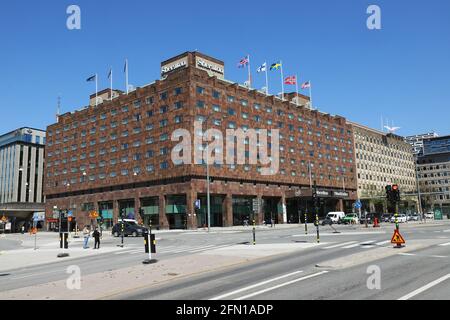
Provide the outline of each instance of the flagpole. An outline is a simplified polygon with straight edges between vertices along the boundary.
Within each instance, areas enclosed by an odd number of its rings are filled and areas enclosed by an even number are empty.
[[[312,89],[312,83],[313,82],[309,81],[310,87],[309,85],[310,99],[310,106],[311,110],[314,110],[313,104]]]
[[[249,54],[248,57],[248,72],[249,90],[252,86],[251,71],[250,56]]]
[[[269,91],[268,76],[268,69],[267,62],[265,62],[266,68],[265,66],[266,82],[266,95],[269,95]]]
[[[281,67],[281,76],[282,92],[282,101],[284,101],[284,78],[283,67],[283,63],[284,62],[280,61]]]
[[[296,93],[297,95],[296,100],[296,104],[298,108],[299,105],[299,94],[298,79],[298,75],[296,75]]]
[[[129,93],[129,85],[128,70],[128,59],[126,59],[126,92],[128,96]]]
[[[110,98],[112,102],[113,98],[113,70],[111,67],[111,74],[110,79],[111,83],[110,81],[111,85],[109,86],[111,86],[111,90],[110,93],[111,97]]]
[[[97,108],[98,105],[98,75],[97,73],[95,77],[96,79],[96,102],[95,104]]]

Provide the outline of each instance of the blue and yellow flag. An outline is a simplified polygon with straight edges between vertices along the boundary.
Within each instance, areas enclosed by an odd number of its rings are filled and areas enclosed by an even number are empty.
[[[275,70],[279,70],[282,66],[281,62],[277,62],[273,64],[272,64],[270,68],[271,71]]]

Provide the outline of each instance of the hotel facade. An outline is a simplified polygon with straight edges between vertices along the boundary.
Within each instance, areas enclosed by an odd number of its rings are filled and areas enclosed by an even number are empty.
[[[224,62],[197,52],[187,52],[161,63],[161,79],[126,94],[114,89],[112,100],[110,90],[100,91],[96,106],[95,95],[91,97],[90,105],[82,110],[60,115],[58,122],[48,127],[45,180],[46,212],[48,222],[54,222],[56,210],[64,209],[72,210],[80,226],[91,223],[89,213],[97,210],[107,227],[116,223],[122,213],[163,229],[174,228],[193,229],[207,225],[207,167],[204,160],[198,164],[194,161],[173,161],[173,153],[179,153],[180,138],[173,137],[175,131],[184,130],[192,139],[184,146],[191,145],[194,153],[229,156],[229,147],[208,147],[204,136],[207,129],[215,129],[216,134],[239,129],[248,134],[241,142],[241,149],[245,148],[245,163],[216,162],[209,164],[211,204],[211,227],[242,225],[244,220],[255,219],[258,224],[274,219],[278,223],[299,223],[308,213],[310,222],[313,216],[312,187],[316,181],[321,200],[321,217],[329,211],[352,211],[352,206],[357,197],[357,187],[353,127],[345,118],[310,109],[308,97],[288,93],[283,99],[225,80],[225,67]],[[279,159],[269,158],[279,166],[268,175],[261,174],[269,165],[263,165],[259,157],[257,163],[251,163],[252,145],[260,146],[261,140],[254,140],[249,133],[253,130],[259,136],[267,130],[267,146],[274,144],[275,131],[279,132]],[[194,143],[198,139],[205,139],[199,144]],[[255,198],[260,205],[254,208]],[[239,141],[232,140],[236,143],[239,154]],[[194,205],[199,199],[200,209]]]

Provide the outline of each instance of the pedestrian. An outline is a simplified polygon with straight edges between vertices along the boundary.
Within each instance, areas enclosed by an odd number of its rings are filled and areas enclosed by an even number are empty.
[[[88,246],[88,244],[90,236],[90,231],[88,226],[85,226],[83,230],[84,242],[83,248],[86,249],[90,248]]]
[[[99,231],[98,232],[98,228],[97,227],[93,233],[93,236],[95,240],[94,250],[95,249],[100,249],[100,241],[101,235]]]
[[[22,225],[21,230],[21,231],[22,236],[25,232],[25,227],[26,226]]]

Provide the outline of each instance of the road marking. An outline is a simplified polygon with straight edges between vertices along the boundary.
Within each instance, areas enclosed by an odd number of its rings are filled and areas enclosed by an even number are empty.
[[[379,242],[374,245],[381,246],[385,244],[391,243],[391,240],[387,240],[385,241]]]
[[[447,275],[440,278],[418,289],[398,299],[399,300],[408,300],[433,287],[449,279],[450,279],[450,274],[447,274]]]
[[[17,277],[8,279],[11,280],[16,280],[28,278],[38,276],[49,274],[55,273],[55,271],[50,271],[52,272],[46,272],[42,273],[32,274],[25,276]]]
[[[265,289],[259,291],[233,300],[242,300],[254,297],[255,296],[284,287],[295,283],[309,279],[328,273],[330,271],[323,271],[318,273],[317,273],[300,278],[290,281]]]
[[[279,280],[301,273],[303,273],[303,271],[297,271],[292,273],[291,273],[281,276],[268,280],[246,287],[228,293],[220,296],[215,297],[208,300],[219,300],[242,292],[247,291],[254,288]]]
[[[408,253],[398,253],[398,255],[407,256],[416,256],[416,254]]]
[[[386,232],[384,231],[370,231],[368,232],[344,232],[335,234],[333,233],[320,233],[321,236],[343,236],[362,235],[367,235],[382,234],[386,234]],[[311,237],[316,235],[313,233],[309,233],[311,234],[303,234],[293,235],[290,237]]]
[[[444,246],[442,247],[449,246],[450,246],[450,242],[446,243],[445,243],[438,245],[440,246]]]
[[[219,246],[215,246],[211,249],[214,250],[222,248],[227,248],[233,246],[231,245],[221,245]],[[205,250],[200,250],[203,251]]]
[[[435,258],[447,258],[447,256],[433,255],[429,256]]]
[[[343,247],[344,249],[348,249],[356,247],[370,244],[375,242],[375,240],[370,240],[372,241],[367,241],[358,243],[351,245]]]
[[[194,247],[194,250],[189,250],[190,253],[193,253],[206,250],[209,249],[211,249],[216,246],[212,245],[209,245],[211,246],[202,247],[195,249]]]
[[[323,249],[330,249],[337,248],[342,246],[351,245],[349,244],[353,244],[357,241],[351,241],[349,242],[341,243],[339,244],[326,247],[322,248]]]

